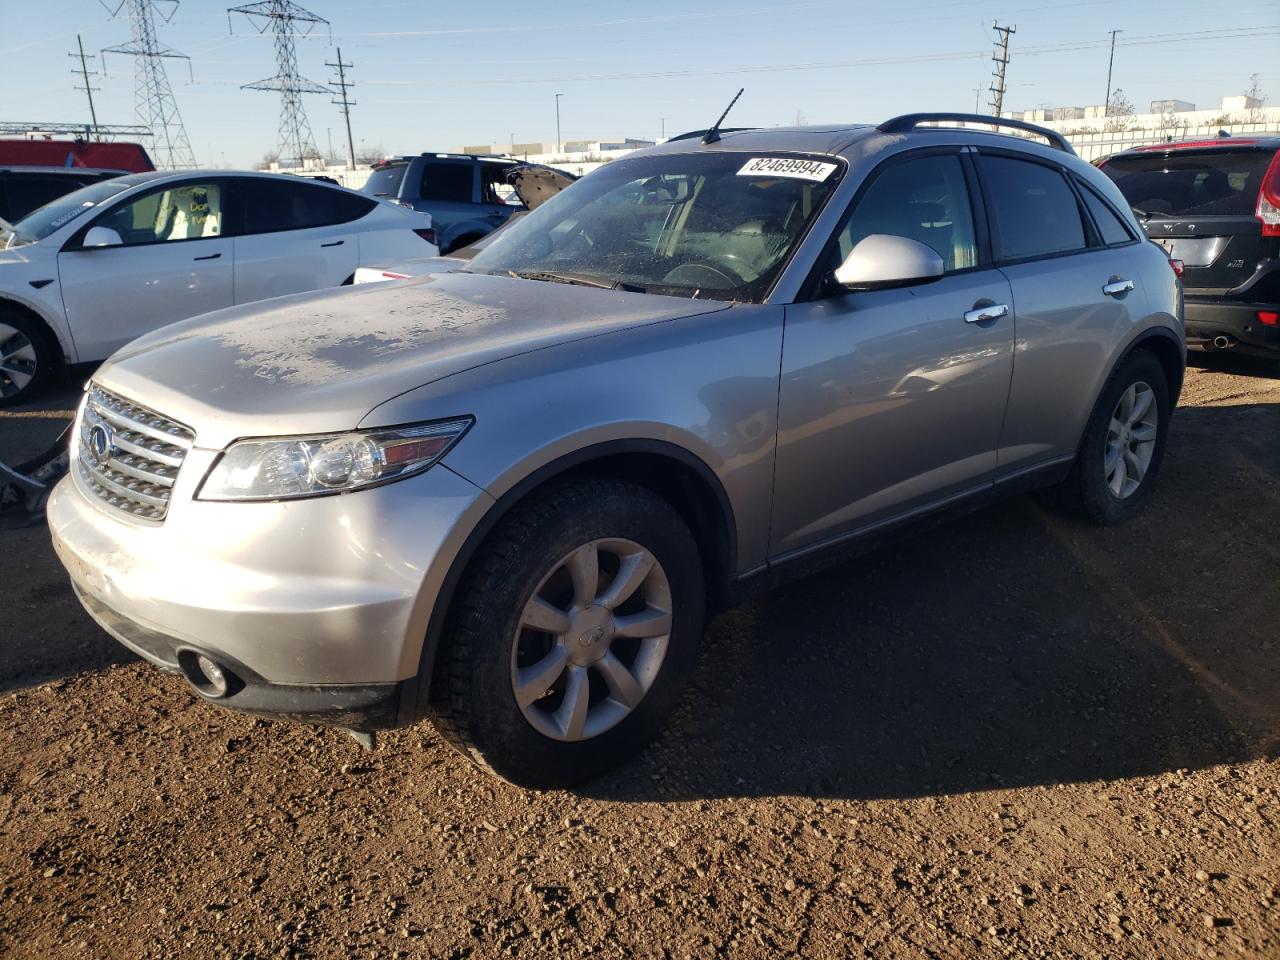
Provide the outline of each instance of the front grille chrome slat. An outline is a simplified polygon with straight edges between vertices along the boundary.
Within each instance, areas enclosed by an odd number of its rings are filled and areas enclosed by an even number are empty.
[[[195,441],[194,431],[176,421],[110,393],[92,384],[82,413],[78,441],[79,477],[92,494],[107,504],[133,516],[160,522],[166,515],[173,487],[186,454]],[[99,447],[105,438],[108,448],[105,455],[94,447],[94,432],[100,433]]]

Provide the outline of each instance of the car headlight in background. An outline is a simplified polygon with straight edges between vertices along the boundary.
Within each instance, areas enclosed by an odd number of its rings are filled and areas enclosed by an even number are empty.
[[[473,423],[471,418],[442,422],[310,437],[243,440],[232,443],[217,460],[197,493],[197,500],[254,501],[308,497],[352,491],[420,473],[439,460]]]

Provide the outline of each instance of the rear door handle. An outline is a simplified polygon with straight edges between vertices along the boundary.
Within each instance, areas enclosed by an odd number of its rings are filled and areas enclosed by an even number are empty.
[[[1102,287],[1102,292],[1107,296],[1117,297],[1127,292],[1134,290],[1135,286],[1133,281],[1117,277],[1114,277]]]
[[[217,259],[221,257],[221,253],[215,253],[208,255],[204,256],[200,256],[193,258],[196,261],[203,261]]]
[[[322,248],[329,247],[334,247],[339,246],[344,244],[344,240],[337,240],[337,241],[322,243],[321,246]]]
[[[964,313],[964,322],[969,323],[980,323],[995,320],[1007,316],[1009,312],[1008,304],[993,304],[972,309]]]

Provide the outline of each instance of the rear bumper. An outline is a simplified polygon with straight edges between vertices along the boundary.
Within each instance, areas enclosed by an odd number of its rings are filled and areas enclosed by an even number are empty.
[[[1258,310],[1280,310],[1275,304],[1255,304],[1193,299],[1188,295],[1185,304],[1185,323],[1187,344],[1189,348],[1209,351],[1225,349],[1246,354],[1269,356],[1280,355],[1280,326],[1265,326],[1257,320]],[[1226,346],[1220,338],[1226,337]]]

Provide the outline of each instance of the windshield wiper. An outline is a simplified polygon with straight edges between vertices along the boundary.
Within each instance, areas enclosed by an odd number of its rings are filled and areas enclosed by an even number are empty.
[[[549,271],[521,271],[507,270],[508,275],[515,278],[587,286],[602,289],[613,290],[622,285],[621,280],[609,281],[572,274]]]

